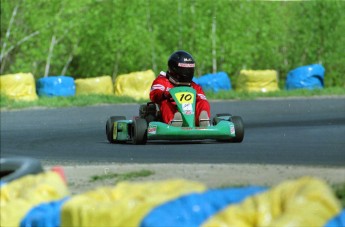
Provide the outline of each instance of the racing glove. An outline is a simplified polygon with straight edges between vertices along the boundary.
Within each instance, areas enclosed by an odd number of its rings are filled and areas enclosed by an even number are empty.
[[[163,98],[168,100],[172,99],[172,97],[169,91],[165,90],[163,93]]]
[[[169,91],[167,91],[167,90],[163,92],[163,99],[166,100],[167,100],[172,103],[175,104],[175,102],[171,95]]]

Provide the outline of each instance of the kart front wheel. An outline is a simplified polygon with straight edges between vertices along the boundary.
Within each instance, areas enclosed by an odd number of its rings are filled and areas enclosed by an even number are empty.
[[[243,141],[244,135],[244,126],[242,118],[239,116],[235,116],[231,117],[231,123],[232,121],[235,127],[235,138],[232,139],[233,142],[240,143]]]
[[[145,119],[141,118],[138,118],[133,120],[132,131],[132,138],[133,144],[138,145],[142,144],[146,144],[147,140],[147,123]]]
[[[109,118],[106,123],[106,135],[109,142],[110,143],[116,143],[116,140],[113,139],[113,135],[114,123],[119,120],[126,120],[126,117],[124,116],[113,116]]]

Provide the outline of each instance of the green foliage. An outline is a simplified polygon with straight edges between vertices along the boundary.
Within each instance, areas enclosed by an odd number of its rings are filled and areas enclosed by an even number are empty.
[[[326,69],[325,83],[326,87],[336,86],[344,87],[345,58],[343,53],[345,48],[345,1],[239,1],[221,0],[215,1],[201,0],[48,0],[25,1],[21,0],[1,0],[1,74],[24,72],[32,72],[38,79],[48,71],[48,75],[70,75],[76,78],[110,75],[114,78],[119,74],[152,69],[158,74],[160,70],[166,70],[166,60],[172,52],[178,49],[185,49],[193,54],[197,62],[197,76],[216,71],[225,71],[232,77],[236,77],[241,69],[275,69],[279,72],[280,80],[284,81],[288,72],[296,67],[316,63],[322,63]],[[52,43],[54,37],[56,42]]]

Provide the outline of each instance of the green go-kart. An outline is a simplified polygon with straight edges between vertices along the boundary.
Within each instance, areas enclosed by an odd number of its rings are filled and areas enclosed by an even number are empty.
[[[131,142],[134,144],[145,144],[149,140],[199,140],[212,139],[218,141],[239,143],[243,141],[244,135],[244,127],[242,118],[238,116],[233,116],[230,114],[217,114],[209,123],[210,126],[202,127],[195,126],[195,112],[196,92],[192,87],[174,87],[169,91],[176,104],[178,110],[182,116],[182,127],[176,127],[162,122],[161,115],[158,105],[152,102],[149,102],[140,106],[139,111],[139,116],[134,117],[133,120],[126,120],[126,116],[113,116],[108,119],[106,125],[106,132],[107,138],[110,143],[124,143]]]

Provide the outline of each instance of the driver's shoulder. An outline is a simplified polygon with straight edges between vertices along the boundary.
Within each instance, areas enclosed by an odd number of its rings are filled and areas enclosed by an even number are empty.
[[[197,84],[193,81],[191,83],[191,87],[195,89],[201,89],[201,86]]]

